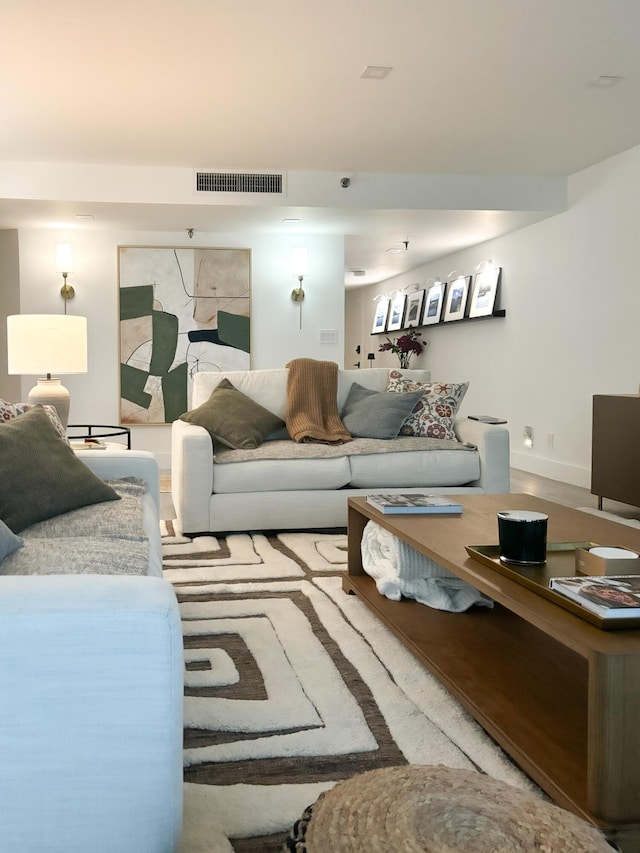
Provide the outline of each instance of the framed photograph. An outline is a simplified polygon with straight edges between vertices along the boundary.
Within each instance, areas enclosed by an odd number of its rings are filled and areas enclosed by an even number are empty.
[[[402,294],[395,296],[391,301],[386,332],[400,330],[403,326],[406,298],[406,294],[402,292]]]
[[[170,424],[188,409],[192,377],[197,371],[250,370],[250,294],[251,250],[228,248],[157,247],[118,246],[120,385],[120,424]]]
[[[469,317],[479,317],[492,315],[496,301],[501,272],[501,267],[493,267],[484,270],[476,274],[472,290],[469,313]]]
[[[437,281],[430,284],[427,288],[425,294],[424,307],[422,323],[423,326],[439,323],[442,317],[446,287],[444,282]]]
[[[444,322],[459,320],[464,318],[466,309],[469,290],[471,280],[471,276],[461,276],[448,283],[445,312],[444,317]]]
[[[386,329],[387,317],[389,309],[389,299],[386,297],[380,297],[377,301],[375,314],[371,334],[385,333]]]
[[[406,307],[404,325],[405,328],[417,327],[421,325],[422,312],[425,294],[425,290],[418,290],[408,294],[406,301]]]

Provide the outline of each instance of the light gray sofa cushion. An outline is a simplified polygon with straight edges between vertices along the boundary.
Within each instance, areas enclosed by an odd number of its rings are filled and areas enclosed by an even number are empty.
[[[444,449],[437,451],[416,451],[408,453],[393,453],[350,457],[351,473],[350,487],[374,489],[379,492],[382,488],[422,487],[427,488],[436,487],[462,486],[477,479],[481,473],[478,453]]]
[[[339,489],[348,484],[351,476],[348,456],[332,458],[268,459],[227,464],[214,464],[215,493],[224,493],[331,489]]]
[[[379,439],[392,439],[397,437],[405,419],[410,415],[414,407],[422,398],[422,390],[400,394],[374,391],[354,382],[347,396],[342,415],[342,420],[345,427],[352,436]]]

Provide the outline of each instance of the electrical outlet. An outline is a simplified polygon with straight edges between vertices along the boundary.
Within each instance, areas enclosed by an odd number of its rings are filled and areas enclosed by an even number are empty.
[[[523,442],[526,448],[533,448],[533,428],[530,426],[524,426],[523,433]]]
[[[547,435],[547,448],[551,450],[552,449],[554,448],[554,433],[550,431]]]

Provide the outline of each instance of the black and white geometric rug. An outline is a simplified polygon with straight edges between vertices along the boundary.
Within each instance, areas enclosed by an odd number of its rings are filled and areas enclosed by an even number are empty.
[[[478,770],[529,791],[537,789],[469,715],[357,598],[342,592],[340,575],[346,570],[346,535],[325,533],[235,534],[224,537],[183,537],[170,522],[162,522],[165,575],[175,586],[182,614],[186,664],[185,709],[185,824],[184,853],[251,853],[281,850],[288,830],[304,809],[338,781],[368,769],[410,763],[437,764]]]

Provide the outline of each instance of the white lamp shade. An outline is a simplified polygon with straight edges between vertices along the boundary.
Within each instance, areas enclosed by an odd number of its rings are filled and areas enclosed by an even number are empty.
[[[304,276],[308,274],[308,252],[307,248],[302,247],[292,249],[292,256],[291,260],[292,264],[292,273],[297,276]]]
[[[88,369],[87,358],[87,320],[83,317],[68,315],[13,315],[7,317],[8,373],[26,375],[86,373]]]
[[[73,271],[72,253],[71,244],[67,243],[56,243],[56,271],[59,273],[68,273]]]

